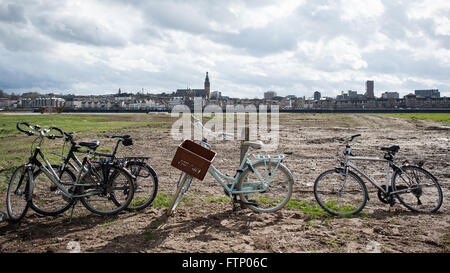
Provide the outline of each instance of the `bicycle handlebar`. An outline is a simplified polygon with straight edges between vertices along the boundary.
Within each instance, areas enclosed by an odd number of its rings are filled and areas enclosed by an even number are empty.
[[[49,129],[50,131],[53,130],[57,131],[61,134],[59,135],[55,135],[51,134],[48,136],[47,137],[47,138],[52,139],[59,138],[63,138],[64,136],[64,132],[60,129],[56,127],[50,127]]]
[[[129,135],[113,135],[115,136],[111,136],[111,138],[114,138],[127,139],[132,137]]]
[[[19,126],[24,125],[32,130],[36,130],[27,123],[25,122],[18,122],[16,125],[16,126],[19,131],[24,133],[28,135],[29,136],[34,135],[33,131],[30,131],[24,130]]]
[[[233,137],[233,135],[225,132],[215,132],[210,129],[206,128],[201,122],[200,119],[197,118],[193,115],[191,116],[193,120],[192,123],[195,126],[200,126],[202,130],[203,130],[209,133],[210,134],[214,135],[219,138],[223,138],[225,140],[227,136],[229,136]]]
[[[354,138],[362,136],[360,135],[362,134],[358,134],[354,135],[349,138],[349,142],[353,141],[354,139]]]
[[[51,127],[48,129],[43,129],[38,125],[33,126],[35,127],[30,126],[27,122],[17,122],[16,127],[19,131],[24,133],[29,136],[35,135],[36,134],[32,131],[38,132],[42,137],[46,137],[50,139],[61,138],[65,137],[64,136],[64,132],[60,129],[56,127]],[[61,134],[59,135],[50,134],[46,136],[45,134],[46,134],[53,130],[57,131]],[[24,125],[29,128],[32,130],[25,130],[20,126]]]

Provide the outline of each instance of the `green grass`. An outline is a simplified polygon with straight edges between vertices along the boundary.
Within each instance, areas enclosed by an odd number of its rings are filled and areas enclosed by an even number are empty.
[[[110,221],[106,222],[98,225],[101,227],[105,227],[116,224],[118,222],[116,221]]]
[[[145,240],[150,241],[148,240],[153,240],[159,237],[159,235],[160,234],[151,232],[147,232],[143,234]]]
[[[0,193],[6,191],[9,178],[16,167],[26,162],[30,154],[35,136],[27,136],[17,130],[16,126],[17,122],[23,121],[33,125],[39,125],[43,128],[48,128],[52,126],[57,127],[67,132],[73,132],[76,140],[82,138],[90,137],[100,139],[105,138],[109,135],[113,135],[117,131],[128,129],[138,129],[147,130],[152,127],[166,127],[170,125],[167,120],[161,120],[157,117],[149,116],[141,114],[119,115],[96,115],[74,114],[14,115],[12,114],[0,114]],[[63,139],[51,140],[45,138],[41,147],[43,151],[50,163],[55,164],[60,163],[60,158],[50,154],[51,153],[62,154]],[[112,147],[101,147],[97,151],[106,153],[112,151]]]
[[[228,203],[231,202],[231,199],[227,197],[208,197],[210,198],[206,198],[205,201],[207,203],[220,203],[224,202]]]
[[[322,209],[317,203],[309,203],[309,204],[305,201],[291,200],[286,204],[286,208],[288,208],[296,210],[301,210],[303,213],[308,214],[314,217],[320,218],[321,217],[328,216],[329,214]]]
[[[439,122],[446,124],[450,124],[450,113],[402,113],[400,114],[382,114],[385,115],[394,117],[398,117],[413,120],[429,120]]]
[[[153,201],[152,205],[157,208],[167,208],[169,207],[173,197],[171,194],[166,194],[168,193],[160,192],[162,193],[158,193],[154,201]]]

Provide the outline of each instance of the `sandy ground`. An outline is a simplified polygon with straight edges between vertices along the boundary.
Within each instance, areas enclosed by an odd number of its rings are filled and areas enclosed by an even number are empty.
[[[280,114],[280,144],[277,153],[288,154],[285,163],[295,178],[294,192],[291,200],[305,201],[312,206],[316,203],[311,189],[316,178],[323,171],[337,166],[336,154],[344,148],[342,142],[348,136],[358,133],[362,135],[353,146],[355,155],[383,156],[378,147],[397,144],[402,148],[397,155],[398,160],[426,161],[425,167],[436,176],[443,189],[444,201],[438,213],[430,215],[412,213],[397,202],[392,208],[378,200],[375,188],[367,183],[370,199],[361,214],[352,218],[342,218],[314,215],[296,208],[285,208],[275,213],[255,213],[248,209],[242,209],[232,212],[230,202],[209,202],[208,198],[225,196],[220,185],[208,174],[203,182],[196,179],[185,196],[187,201],[180,204],[174,216],[166,218],[166,207],[152,207],[140,212],[123,212],[116,216],[106,217],[95,215],[86,210],[81,204],[76,207],[72,222],[68,223],[69,211],[58,217],[43,217],[30,210],[22,221],[16,224],[5,222],[0,223],[0,252],[73,252],[73,242],[80,247],[80,252],[230,252],[237,253],[260,252],[294,253],[305,252],[450,252],[450,218],[449,214],[450,170],[449,128],[430,121],[416,121],[376,115],[351,114],[346,115]],[[121,150],[122,155],[151,156],[149,162],[159,175],[159,194],[173,194],[181,171],[169,166],[179,141],[170,138],[170,125],[163,128],[148,128],[126,132],[133,136],[135,145]],[[239,141],[211,142],[217,154],[214,165],[225,173],[234,174],[239,162]],[[361,165],[380,182],[384,181],[384,165]],[[102,140],[102,145],[110,146],[114,143],[97,134],[82,140],[95,139]],[[163,115],[149,115],[148,119],[164,119]],[[5,203],[5,196],[0,196],[0,202]]]

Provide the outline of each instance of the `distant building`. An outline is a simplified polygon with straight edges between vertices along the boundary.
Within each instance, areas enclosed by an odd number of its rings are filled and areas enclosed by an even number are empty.
[[[278,95],[277,94],[275,91],[268,91],[264,93],[264,99],[267,100],[271,100]]]
[[[368,99],[373,99],[375,98],[374,93],[374,81],[366,81],[366,90],[365,97]]]
[[[362,94],[358,94],[357,91],[348,90],[346,93],[343,91],[342,90],[341,95],[339,95],[335,98],[338,100],[350,100],[359,99],[363,99],[364,96]]]
[[[419,97],[423,97],[425,98],[429,97],[434,98],[438,98],[440,97],[440,93],[439,90],[435,89],[430,89],[432,90],[415,90],[415,95]]]
[[[314,100],[318,101],[319,100],[321,99],[321,93],[319,91],[315,91],[314,94]]]
[[[48,107],[60,107],[64,105],[65,104],[65,100],[61,98],[57,98],[53,97],[52,98],[42,97],[38,97],[40,98],[35,98],[33,99],[29,98],[21,99],[20,103],[22,108],[29,108]]]
[[[210,83],[209,79],[208,72],[206,72],[206,75],[203,89],[193,89],[189,88],[185,89],[177,89],[175,96],[188,97],[201,97],[205,99],[210,99]]]
[[[211,91],[211,95],[210,99],[214,99],[217,100],[221,99],[222,95],[221,96],[221,92],[217,91],[213,91],[212,93]]]
[[[397,92],[385,92],[382,94],[382,98],[385,99],[399,99],[399,93]]]

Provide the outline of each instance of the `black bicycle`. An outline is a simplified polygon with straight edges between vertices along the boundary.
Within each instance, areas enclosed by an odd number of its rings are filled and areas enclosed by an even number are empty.
[[[110,215],[115,214],[126,208],[133,199],[135,186],[132,176],[128,170],[118,164],[110,163],[105,159],[104,167],[99,170],[96,156],[108,156],[94,151],[99,145],[98,141],[75,143],[69,134],[64,133],[61,129],[54,127],[43,129],[38,125],[31,127],[27,122],[18,122],[17,129],[29,136],[38,135],[32,145],[39,142],[33,150],[27,163],[17,168],[12,175],[7,192],[7,208],[10,221],[16,222],[23,218],[29,207],[42,215],[57,215],[72,207],[80,200],[85,207],[92,212],[103,215]],[[53,165],[49,163],[41,149],[44,139],[55,139],[64,137],[71,139],[71,148],[62,165]],[[79,166],[76,176],[67,166],[71,159]],[[75,152],[80,152],[85,154],[82,162],[75,156]],[[52,131],[57,131],[58,135],[48,134]],[[39,161],[38,156],[42,159],[44,164]],[[83,146],[86,150],[80,150]],[[27,130],[22,129],[25,125]]]
[[[133,177],[135,188],[133,200],[125,210],[142,210],[148,207],[156,197],[158,185],[158,177],[154,169],[150,165],[145,162],[150,158],[148,157],[131,157],[117,158],[116,156],[118,148],[121,142],[125,146],[130,146],[134,144],[130,135],[120,135],[116,136],[111,136],[111,138],[118,139],[114,148],[112,154],[108,155],[113,161],[129,170]]]
[[[117,166],[128,170],[134,183],[134,192],[133,199],[125,209],[129,211],[132,210],[140,210],[144,209],[150,205],[156,197],[158,184],[158,176],[152,167],[145,162],[149,157],[132,157],[116,158],[118,148],[121,143],[125,146],[130,146],[134,144],[130,135],[123,135],[119,136],[112,136],[111,138],[118,139],[114,148],[112,154],[101,153],[97,152],[91,152],[92,155],[101,157],[89,160],[91,166],[92,179],[102,180],[106,176],[103,174],[112,168],[108,166]],[[63,164],[52,166],[59,170],[64,170],[60,174],[67,179],[74,177],[73,172],[78,173],[83,163],[77,158],[76,153],[86,153],[78,148],[81,145],[94,150],[100,145],[98,141],[75,143],[72,133],[64,132],[65,139],[61,154],[53,154],[63,159]],[[39,197],[36,202],[39,212],[46,215],[56,215],[63,212],[69,208],[70,204],[65,203],[64,200],[48,200],[52,195],[48,192],[56,189],[52,184],[50,180],[46,183],[41,183],[42,187]],[[123,205],[124,200],[113,197],[110,200],[118,207]],[[70,148],[66,157],[64,154],[66,143],[70,143]],[[59,206],[54,204],[59,201]]]

